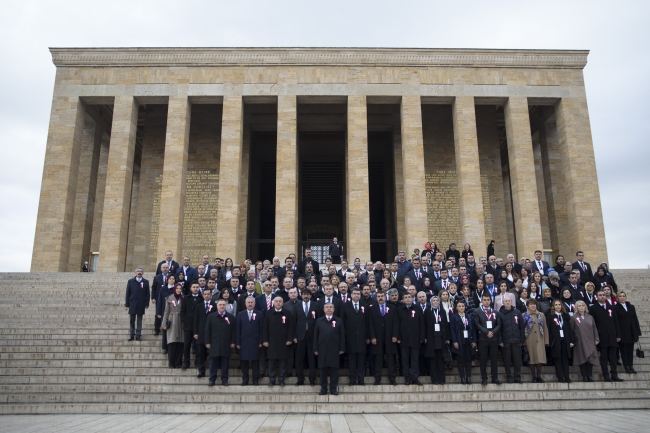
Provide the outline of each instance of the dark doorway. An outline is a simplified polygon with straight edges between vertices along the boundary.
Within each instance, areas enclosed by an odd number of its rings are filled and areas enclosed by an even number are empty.
[[[259,132],[251,131],[250,147],[248,225],[247,257],[253,261],[269,259],[274,256],[275,220],[276,198],[276,163],[277,135],[275,131],[269,132]]]
[[[368,167],[369,179],[369,197],[371,249],[370,253],[372,261],[392,262],[397,248],[396,243],[396,224],[394,175],[393,140],[393,131],[368,132],[368,147],[369,163]]]

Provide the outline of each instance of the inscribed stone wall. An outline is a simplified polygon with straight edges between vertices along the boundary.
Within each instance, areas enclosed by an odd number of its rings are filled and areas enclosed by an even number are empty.
[[[182,255],[188,255],[194,267],[200,263],[202,255],[207,253],[213,258],[216,241],[216,231],[219,179],[219,168],[221,145],[221,125],[222,105],[193,105],[191,116],[188,162],[186,177],[186,189],[184,209],[183,240]]]

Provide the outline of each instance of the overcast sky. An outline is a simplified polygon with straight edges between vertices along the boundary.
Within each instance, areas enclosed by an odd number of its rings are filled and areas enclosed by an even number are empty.
[[[650,67],[648,43],[650,39],[650,2],[558,1],[527,2],[517,1],[484,2],[416,1],[225,1],[72,1],[24,1],[2,2],[0,21],[0,145],[4,164],[0,174],[2,201],[0,212],[0,271],[28,271],[30,266],[55,70],[47,47],[168,47],[219,46],[365,47],[591,49],[584,71],[611,268],[646,268],[650,263],[650,177],[648,167],[650,160]]]

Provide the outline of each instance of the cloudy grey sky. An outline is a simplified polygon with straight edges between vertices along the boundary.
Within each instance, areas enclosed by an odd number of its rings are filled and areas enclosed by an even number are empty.
[[[650,38],[650,1],[553,1],[533,2],[511,1],[357,1],[353,0],[305,1],[104,1],[3,1],[0,22],[0,146],[4,164],[0,174],[0,189],[3,198],[0,210],[0,271],[28,271],[30,265],[55,69],[47,47],[220,46],[244,46],[493,48],[591,49],[585,72],[586,84],[610,262],[613,268],[646,268],[650,263],[650,177],[648,166],[650,159],[650,66],[648,42]]]

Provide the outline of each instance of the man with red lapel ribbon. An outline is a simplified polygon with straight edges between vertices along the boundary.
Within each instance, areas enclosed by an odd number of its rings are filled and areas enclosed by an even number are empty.
[[[226,312],[226,300],[218,300],[216,313],[209,314],[206,323],[205,334],[206,348],[210,350],[210,378],[208,386],[214,386],[216,381],[217,373],[218,369],[221,368],[221,377],[223,386],[228,386],[228,375],[229,361],[232,351],[235,346],[235,317],[231,314]]]
[[[267,348],[266,356],[268,360],[269,380],[269,386],[274,386],[276,383],[276,367],[279,367],[279,373],[278,377],[280,386],[285,386],[285,377],[286,373],[288,352],[287,347],[292,344],[295,337],[295,323],[292,315],[290,311],[283,307],[284,301],[280,296],[273,298],[273,308],[265,313],[263,331],[263,346]]]

